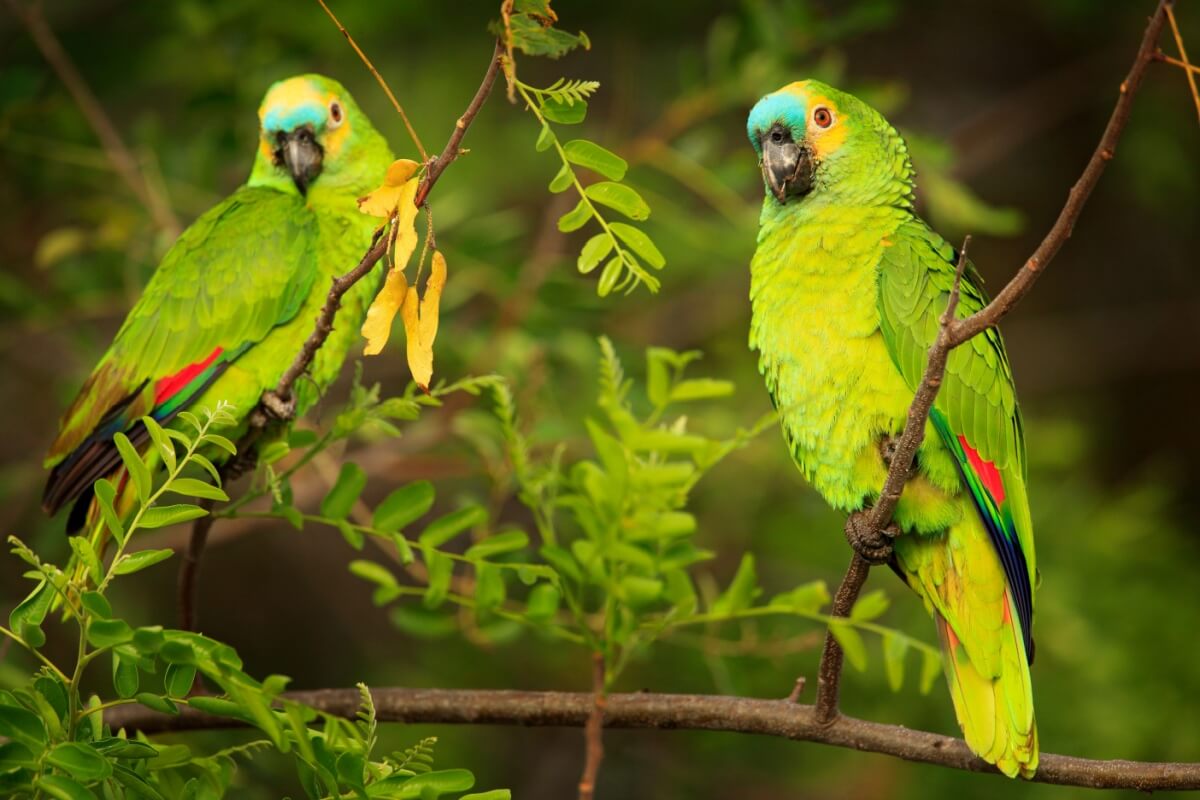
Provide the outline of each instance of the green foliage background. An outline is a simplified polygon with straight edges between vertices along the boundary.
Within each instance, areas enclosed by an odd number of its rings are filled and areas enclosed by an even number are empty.
[[[689,408],[689,427],[722,436],[750,426],[770,408],[746,346],[748,272],[761,185],[743,130],[745,112],[758,96],[799,77],[816,76],[864,95],[904,129],[915,149],[923,210],[946,236],[977,233],[972,255],[993,286],[1008,278],[1049,223],[1094,144],[1150,4],[821,2],[771,1],[677,4],[559,2],[563,28],[586,31],[593,47],[555,62],[523,58],[519,77],[542,87],[560,76],[601,81],[582,131],[629,161],[626,179],[654,208],[642,226],[667,258],[660,292],[597,298],[598,271],[581,277],[574,258],[592,231],[561,235],[553,223],[573,205],[546,191],[560,164],[534,147],[538,123],[496,91],[467,137],[470,153],[450,168],[431,197],[449,270],[435,370],[447,379],[493,372],[511,379],[522,428],[536,454],[565,442],[567,462],[593,457],[582,418],[595,415],[600,333],[609,337],[640,386],[646,346],[705,351],[689,373],[733,381],[734,394]],[[1200,384],[1200,337],[1195,336],[1200,137],[1181,72],[1154,66],[1117,157],[1060,259],[1005,327],[1028,425],[1032,496],[1043,581],[1038,595],[1036,697],[1043,748],[1057,753],[1159,760],[1200,760],[1200,684],[1194,630],[1200,607],[1194,584],[1200,433],[1190,413]],[[111,171],[78,111],[11,16],[0,16],[0,409],[0,530],[19,534],[46,559],[67,556],[61,525],[40,515],[41,457],[56,422],[168,243]],[[62,2],[47,7],[51,23],[151,175],[160,175],[179,217],[189,220],[243,180],[248,169],[262,90],[278,77],[319,70],[345,82],[402,155],[413,156],[398,117],[316,3],[200,2]],[[236,647],[251,675],[290,674],[295,689],[351,685],[587,689],[587,653],[535,635],[501,641],[473,628],[427,639],[398,628],[346,565],[361,557],[332,529],[245,518],[218,523],[201,582],[201,632]],[[1060,799],[1082,791],[1021,785],[821,747],[719,734],[610,732],[600,797],[956,797],[972,792]],[[777,435],[766,432],[716,466],[690,494],[698,546],[715,552],[699,587],[716,595],[751,552],[767,595],[839,576],[847,557],[839,519],[802,483]],[[336,477],[342,450],[366,471],[371,506],[401,484],[425,478],[438,486],[434,516],[482,499],[494,519],[532,530],[496,445],[489,399],[457,393],[402,427],[403,438],[357,435],[293,484],[297,505],[313,511]],[[339,3],[334,8],[389,80],[429,148],[439,148],[486,67],[493,2]],[[631,662],[614,688],[785,696],[799,674],[813,679],[822,629],[808,620],[769,620],[672,639]],[[437,734],[439,762],[468,765],[486,786],[510,786],[517,798],[564,797],[579,775],[583,736],[553,731],[384,726],[387,752]],[[955,721],[944,692],[889,691],[877,639],[867,639],[869,665],[844,679],[844,709],[859,716],[951,733]],[[175,624],[173,570],[162,566],[125,580],[113,600],[136,624]],[[263,754],[239,767],[237,796],[273,798],[298,789],[284,760]],[[889,574],[871,578],[893,598],[882,623],[932,641],[925,613]],[[394,351],[364,364],[364,380],[400,396],[409,376]],[[0,608],[9,609],[28,591],[17,559],[0,559]],[[25,655],[4,650],[0,688],[24,680]],[[146,548],[180,547],[185,529],[141,534]],[[316,411],[325,425],[350,391],[342,385]],[[1200,18],[1183,4],[1184,36],[1200,42]],[[245,740],[241,733],[211,733],[212,749]]]

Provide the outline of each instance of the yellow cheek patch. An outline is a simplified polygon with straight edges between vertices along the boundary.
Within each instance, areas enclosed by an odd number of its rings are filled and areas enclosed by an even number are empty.
[[[342,123],[335,129],[326,131],[324,141],[325,157],[335,157],[340,153],[350,133],[352,123],[344,102],[339,101],[342,108]],[[325,103],[326,107],[339,98],[332,94],[328,94]]]
[[[810,120],[806,127],[808,133],[807,137],[812,148],[814,156],[818,159],[837,151],[845,142],[848,132],[844,124],[841,111],[830,98],[821,93],[815,92],[805,92],[810,116]],[[812,110],[821,106],[828,108],[833,113],[833,124],[827,128],[820,128],[811,121],[811,117]]]

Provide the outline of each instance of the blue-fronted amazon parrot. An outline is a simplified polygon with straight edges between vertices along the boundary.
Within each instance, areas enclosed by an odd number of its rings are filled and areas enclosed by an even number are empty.
[[[751,266],[751,341],[793,457],[803,474],[833,507],[851,514],[846,533],[855,549],[870,560],[885,560],[921,598],[935,620],[942,645],[946,675],[956,715],[970,749],[1010,776],[1031,776],[1037,768],[1038,745],[1031,688],[1033,597],[1036,569],[1029,505],[1023,428],[1002,336],[992,328],[951,352],[945,377],[890,532],[862,531],[865,514],[884,484],[894,440],[901,432],[955,278],[958,253],[914,212],[914,173],[904,141],[879,113],[853,96],[812,80],[793,83],[759,100],[748,117],[748,135],[760,161],[765,190],[757,247]],[[957,313],[961,319],[987,303],[977,271],[967,267]]]
[[[67,530],[78,530],[88,518],[94,481],[105,477],[122,487],[125,476],[113,435],[123,431],[138,448],[150,447],[143,415],[169,426],[181,410],[213,408],[222,400],[232,404],[242,423],[297,356],[327,295],[332,277],[352,269],[368,246],[377,221],[359,212],[355,201],[379,183],[393,157],[386,142],[340,83],[320,75],[301,75],[271,85],[259,109],[260,133],[248,182],[195,221],[170,248],[108,348],[61,420],[60,431],[44,462],[50,471],[42,501],[49,514],[73,503]],[[378,282],[363,279],[344,297],[334,330],[311,364],[311,378],[297,383],[297,410],[302,412],[337,375]]]

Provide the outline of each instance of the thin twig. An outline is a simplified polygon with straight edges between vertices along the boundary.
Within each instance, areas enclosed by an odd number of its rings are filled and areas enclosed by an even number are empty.
[[[996,768],[973,755],[962,740],[933,733],[842,716],[827,725],[818,720],[815,706],[777,699],[639,692],[607,695],[604,720],[606,729],[708,730],[779,737],[889,755],[908,760],[972,772],[998,774]],[[403,723],[585,727],[596,708],[592,692],[558,692],[384,688],[371,690],[379,721]],[[1200,763],[1141,762],[1122,760],[1097,760],[1042,752],[1034,782],[1095,788],[1121,788],[1148,791],[1200,789]],[[183,706],[179,716],[167,716],[133,704],[105,710],[104,721],[113,727],[152,733],[239,727],[245,724],[233,718],[205,715]],[[354,719],[362,699],[355,689],[331,689],[285,693],[281,696],[338,717]]]
[[[177,598],[179,618],[181,629],[195,632],[196,614],[197,579],[200,562],[207,540],[208,534],[215,520],[211,513],[214,503],[210,498],[200,501],[200,506],[210,513],[195,520],[187,548],[181,556]]]
[[[920,383],[908,412],[905,427],[889,466],[887,479],[870,517],[871,530],[882,531],[889,524],[897,502],[908,479],[914,457],[923,439],[928,416],[942,381],[949,351],[997,324],[1030,291],[1037,278],[1069,238],[1087,200],[1114,153],[1130,114],[1133,100],[1150,63],[1156,59],[1157,46],[1173,0],[1161,0],[1149,21],[1129,74],[1120,85],[1118,100],[1099,142],[1053,226],[1023,266],[986,307],[962,320],[954,318],[967,246],[965,242],[960,255],[955,283]],[[843,653],[831,632],[827,636],[819,670],[817,720],[829,725],[838,717],[837,700]],[[856,552],[836,594],[832,616],[845,616],[854,605],[869,572],[869,566]]]
[[[137,160],[124,142],[111,119],[62,45],[43,15],[40,2],[25,6],[18,0],[5,0],[11,11],[25,26],[32,40],[69,92],[100,142],[113,168],[151,215],[157,227],[174,239],[182,229],[178,220],[166,199],[154,184],[146,179],[139,167]]]
[[[1176,22],[1172,6],[1167,4],[1166,10],[1167,17],[1182,63],[1195,107],[1200,119],[1200,91],[1197,87],[1197,82],[1193,71],[1195,70],[1188,57],[1183,40]]]
[[[1200,73],[1200,67],[1173,57],[1167,55],[1160,50],[1155,55],[1155,59],[1162,62],[1179,67],[1187,71],[1195,73]]]
[[[597,651],[593,656],[592,707],[585,725],[585,763],[578,789],[578,800],[593,800],[598,773],[604,756],[603,737],[603,728],[607,698],[605,688],[605,663],[603,654]]]
[[[372,74],[387,96],[400,116],[410,137],[421,155],[422,161],[428,160],[428,155],[419,137],[404,110],[388,84],[365,53],[359,46],[348,31],[328,6],[324,0],[316,0],[321,6]]]

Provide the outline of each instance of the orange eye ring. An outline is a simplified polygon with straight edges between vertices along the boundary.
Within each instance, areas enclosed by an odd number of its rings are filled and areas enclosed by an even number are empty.
[[[833,123],[833,116],[831,111],[827,108],[823,106],[818,106],[813,112],[812,116],[814,124],[821,128],[829,128]]]
[[[335,100],[330,103],[329,110],[330,127],[337,127],[344,121],[344,112],[342,106],[338,101]]]

